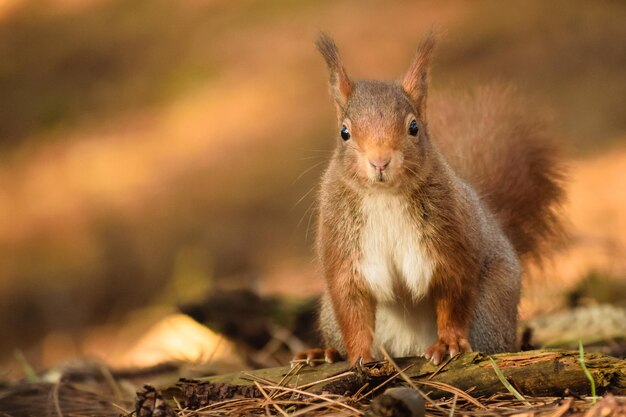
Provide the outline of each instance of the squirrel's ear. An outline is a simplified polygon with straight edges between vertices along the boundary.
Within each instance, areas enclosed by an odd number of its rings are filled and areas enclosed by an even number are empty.
[[[436,36],[435,32],[431,30],[423,39],[420,44],[414,59],[402,82],[402,87],[411,98],[419,113],[423,115],[426,109],[426,102],[428,94],[429,76],[429,71],[430,63],[436,41]]]
[[[328,68],[330,75],[329,83],[333,97],[336,103],[338,114],[341,114],[344,107],[353,89],[353,86],[342,64],[338,49],[332,38],[321,32],[316,42],[317,48],[322,55]]]

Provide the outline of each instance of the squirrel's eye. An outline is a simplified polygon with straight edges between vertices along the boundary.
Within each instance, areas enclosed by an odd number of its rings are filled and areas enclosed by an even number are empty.
[[[340,133],[343,140],[346,141],[351,137],[348,127],[346,125],[342,125],[342,127]]]
[[[417,136],[418,131],[419,131],[417,123],[415,119],[414,119],[410,122],[408,131],[409,135],[413,136]]]

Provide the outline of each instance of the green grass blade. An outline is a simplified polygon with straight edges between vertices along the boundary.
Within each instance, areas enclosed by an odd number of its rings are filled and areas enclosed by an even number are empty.
[[[583,345],[581,340],[579,340],[579,361],[582,369],[590,383],[591,388],[592,404],[596,404],[596,391],[595,380],[586,366],[584,358],[584,352]]]
[[[17,349],[14,352],[14,357],[18,363],[24,373],[25,377],[28,382],[33,383],[39,382],[39,377],[27,360],[25,356],[21,350]]]
[[[502,372],[495,361],[489,356],[491,362],[495,372],[499,379],[508,391],[513,395],[519,400],[529,407],[532,406],[525,398],[522,394],[521,394],[511,385]]]

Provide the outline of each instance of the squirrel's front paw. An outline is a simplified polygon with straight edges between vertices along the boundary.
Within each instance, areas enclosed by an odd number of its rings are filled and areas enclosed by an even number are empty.
[[[459,353],[473,352],[471,346],[468,340],[464,337],[456,335],[452,335],[447,337],[442,337],[434,344],[428,348],[424,354],[425,357],[430,360],[436,365],[440,364],[447,351],[451,358]]]
[[[300,363],[303,363],[310,366],[315,366],[321,363],[332,363],[337,362],[342,360],[342,358],[338,351],[332,348],[328,348],[324,349],[320,348],[313,348],[300,353],[296,354],[291,362],[292,367]]]

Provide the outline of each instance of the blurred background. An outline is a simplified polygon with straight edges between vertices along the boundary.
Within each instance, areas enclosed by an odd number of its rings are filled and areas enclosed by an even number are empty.
[[[82,357],[96,358],[116,367],[142,367],[170,360],[230,362],[233,368],[249,366],[236,354],[239,348],[215,329],[209,330],[177,312],[179,306],[197,303],[222,290],[249,289],[261,296],[288,296],[297,299],[317,295],[324,286],[312,254],[312,213],[316,186],[333,147],[336,126],[332,104],[327,95],[327,72],[313,45],[318,30],[328,31],[337,39],[349,73],[356,78],[398,78],[410,61],[421,35],[433,25],[443,32],[433,70],[433,96],[444,90],[468,91],[491,82],[511,84],[542,114],[549,117],[569,159],[569,200],[566,209],[573,230],[570,247],[528,280],[520,312],[523,319],[566,308],[574,300],[586,299],[595,282],[608,281],[619,287],[626,275],[626,5],[620,1],[478,1],[420,2],[241,0],[131,1],[117,0],[0,0],[0,374],[5,379],[18,379],[31,367],[39,371]],[[610,289],[604,298],[626,293]]]

